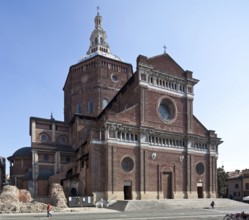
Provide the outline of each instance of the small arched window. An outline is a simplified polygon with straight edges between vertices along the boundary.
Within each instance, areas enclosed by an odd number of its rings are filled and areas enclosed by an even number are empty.
[[[134,135],[132,133],[131,135],[131,141],[135,140],[134,139]]]
[[[154,78],[150,77],[150,83],[153,84],[153,79]]]
[[[68,170],[65,177],[68,178],[72,176],[73,174],[73,172],[71,168],[70,170]]]
[[[82,111],[81,104],[76,104],[76,113],[82,113]]]
[[[102,104],[103,106],[103,110],[109,103],[108,99],[104,98]]]
[[[96,36],[95,41],[95,45],[99,44],[98,43],[98,38]]]
[[[135,134],[135,141],[138,141],[138,136],[139,135]]]
[[[93,111],[93,101],[89,101],[88,104],[88,113],[92,113]]]
[[[100,37],[100,43],[102,46],[104,42],[102,37]]]

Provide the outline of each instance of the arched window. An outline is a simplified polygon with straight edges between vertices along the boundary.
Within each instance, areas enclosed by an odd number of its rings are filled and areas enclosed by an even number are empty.
[[[153,84],[153,79],[154,78],[150,77],[150,83]]]
[[[165,139],[163,137],[163,145],[165,145]]]
[[[96,36],[95,41],[95,45],[99,44],[98,43],[98,38]]]
[[[71,195],[73,196],[77,196],[77,190],[74,186],[71,190]],[[79,197],[76,197],[76,199],[79,199]]]
[[[138,136],[139,135],[135,134],[135,141],[138,141]]]
[[[109,103],[108,99],[104,98],[102,104],[103,106],[103,110]]]
[[[76,113],[82,113],[82,111],[81,104],[77,104],[76,107]]]
[[[131,135],[131,141],[135,140],[134,139],[134,135],[132,133]]]
[[[72,176],[73,174],[73,172],[71,168],[70,170],[68,170],[65,177],[68,178]]]
[[[93,111],[93,101],[88,101],[88,113],[92,113]]]
[[[100,43],[102,46],[104,42],[102,37],[100,37]]]

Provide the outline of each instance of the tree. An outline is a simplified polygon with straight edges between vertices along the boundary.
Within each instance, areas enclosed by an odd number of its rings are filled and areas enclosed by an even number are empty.
[[[227,197],[227,182],[228,174],[224,171],[224,167],[222,166],[217,169],[217,176],[218,192],[218,197],[221,198]]]

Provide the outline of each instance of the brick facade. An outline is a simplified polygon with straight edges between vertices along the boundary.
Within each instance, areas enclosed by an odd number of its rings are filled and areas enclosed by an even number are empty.
[[[193,115],[193,87],[199,81],[192,78],[192,72],[181,70],[180,68],[167,53],[153,58],[138,57],[137,70],[128,81],[114,97],[107,107],[98,116],[90,118],[86,115],[73,115],[74,126],[82,125],[78,128],[88,129],[89,135],[78,141],[78,157],[86,164],[85,171],[80,177],[86,181],[77,189],[80,194],[95,194],[97,199],[103,198],[108,199],[114,198],[121,199],[153,199],[176,198],[204,198],[216,197],[216,164],[218,153],[218,145],[222,142],[213,131],[207,130]],[[159,107],[165,99],[174,115],[169,121],[164,121],[160,115]],[[123,166],[132,166],[127,172]],[[129,158],[126,165],[123,160]],[[167,63],[167,65],[161,64],[161,62]]]
[[[110,53],[110,49],[106,41],[106,35],[101,25],[102,17],[98,14],[95,19],[95,28],[91,36],[89,49],[85,57],[78,63],[70,67],[64,87],[64,122],[35,118],[31,118],[30,129],[33,150],[32,157],[33,165],[32,170],[37,192],[44,195],[48,188],[40,189],[40,185],[45,183],[38,180],[34,174],[40,172],[46,166],[46,170],[54,171],[47,180],[48,186],[55,182],[61,183],[67,196],[76,195],[85,196],[94,195],[95,200],[103,199],[163,199],[186,198],[207,198],[216,197],[217,186],[216,181],[216,171],[218,152],[218,145],[222,143],[214,131],[206,129],[193,114],[194,88],[198,80],[194,79],[191,71],[185,71],[166,53],[150,58],[140,55],[137,59],[136,72],[133,72],[132,66]],[[62,139],[67,142],[59,143]]]

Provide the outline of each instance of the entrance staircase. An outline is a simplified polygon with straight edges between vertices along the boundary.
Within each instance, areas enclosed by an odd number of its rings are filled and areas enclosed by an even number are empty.
[[[227,207],[225,208],[233,207],[231,208],[238,207],[242,207],[249,208],[249,204],[228,199],[218,199],[214,198],[212,199],[175,199],[153,200],[124,200],[116,201],[108,206],[108,209],[111,209],[124,212],[129,211],[133,211],[154,210],[177,209],[182,208],[190,209],[195,208],[209,209],[210,208],[210,204],[213,200],[215,203],[215,208],[220,207]]]

